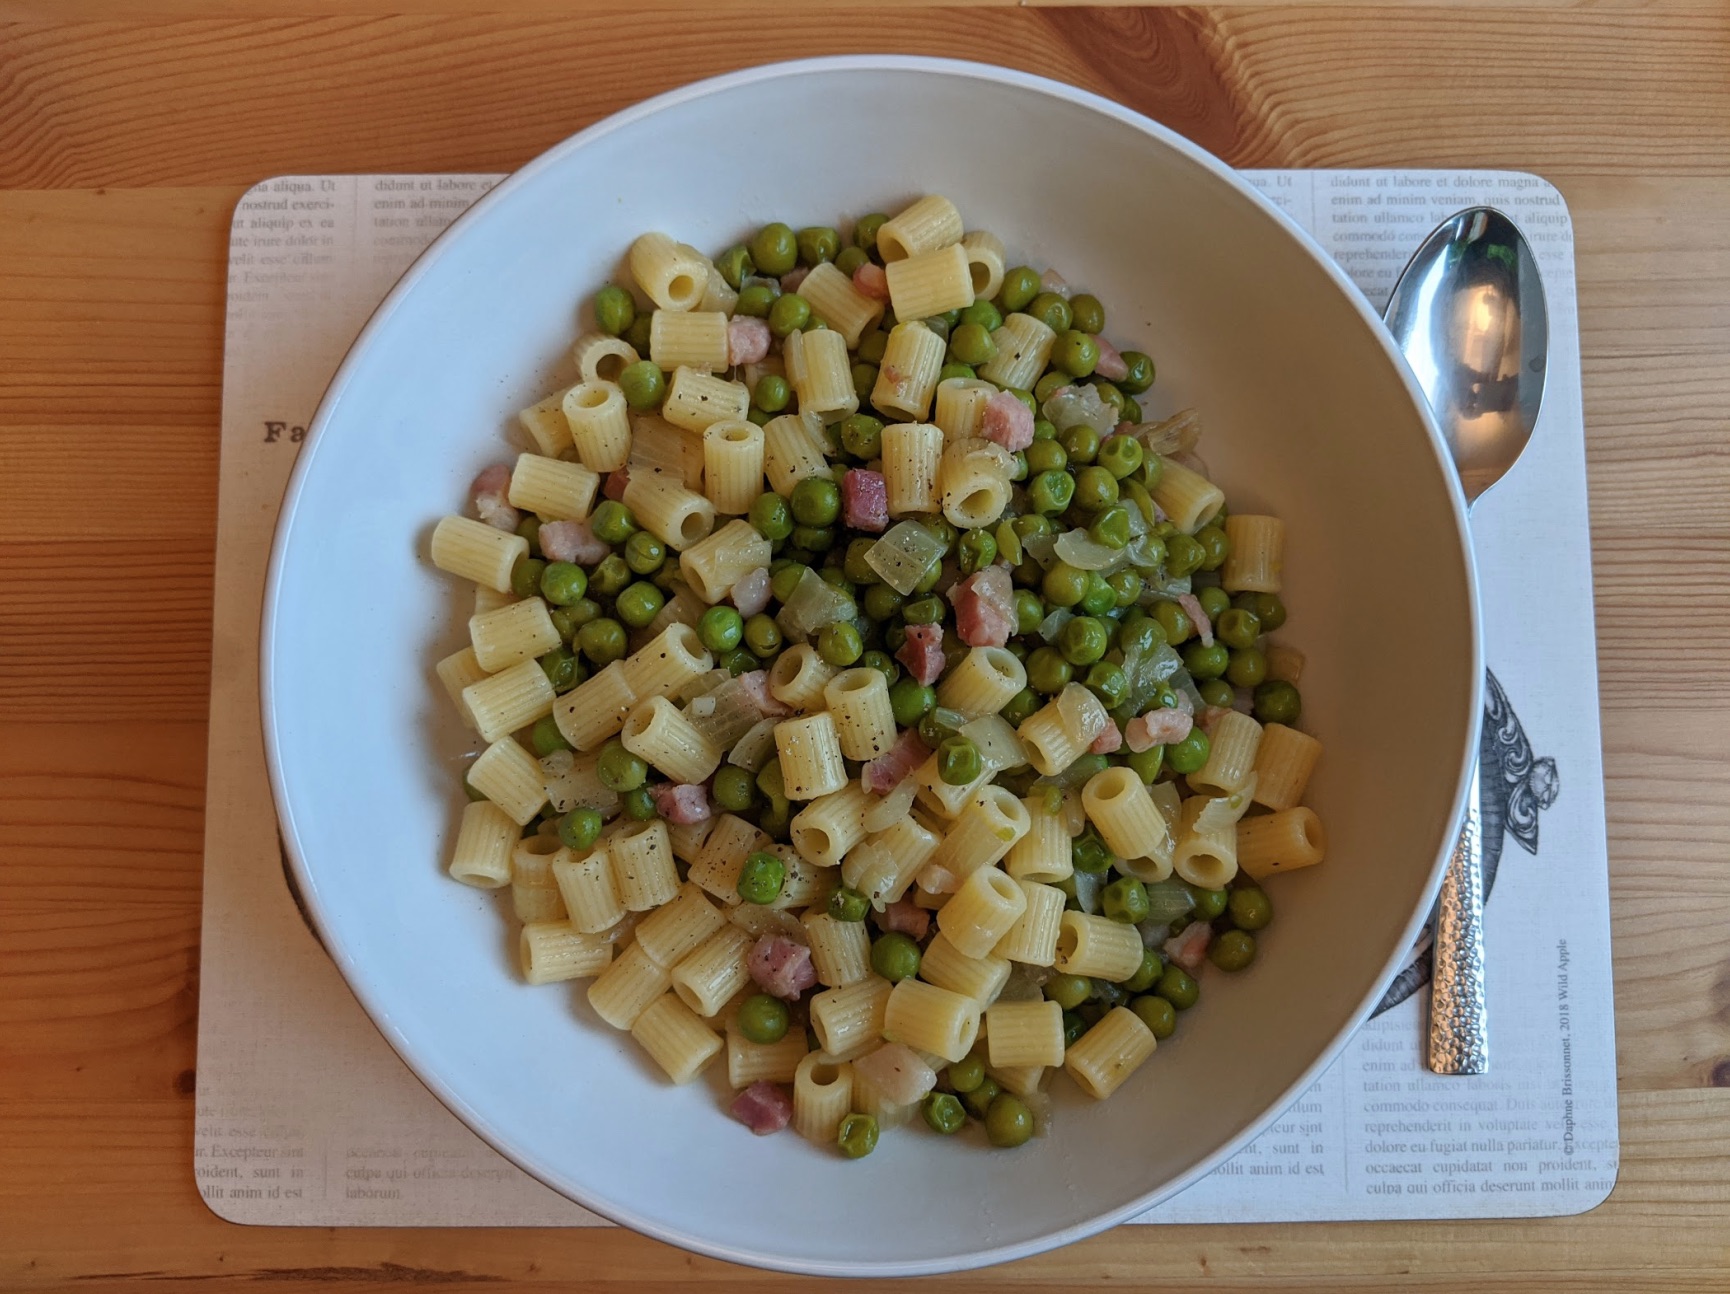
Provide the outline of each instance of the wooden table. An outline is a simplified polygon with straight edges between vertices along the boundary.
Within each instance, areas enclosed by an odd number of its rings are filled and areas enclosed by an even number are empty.
[[[1569,199],[1578,234],[1615,922],[1623,1171],[1610,1201],[1587,1217],[1536,1222],[1125,1228],[1058,1254],[939,1283],[957,1289],[1435,1287],[1467,1274],[1467,1290],[1720,1290],[1730,1286],[1730,658],[1730,128],[1730,12],[1722,0],[1442,12],[1420,8],[847,10],[818,3],[778,12],[687,0],[683,14],[570,13],[564,0],[0,0],[0,87],[0,1228],[0,1287],[249,1289],[258,1281],[362,1289],[405,1284],[640,1291],[796,1284],[680,1253],[625,1232],[270,1230],[228,1226],[203,1208],[190,1171],[203,778],[227,223],[234,202],[252,181],[284,171],[505,171],[622,104],[699,76],[811,52],[883,49],[985,58],[1063,78],[1124,100],[1242,166],[1506,166],[1544,173]]]

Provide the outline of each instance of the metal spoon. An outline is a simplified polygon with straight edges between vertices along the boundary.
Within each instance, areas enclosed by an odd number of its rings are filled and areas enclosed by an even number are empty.
[[[1423,243],[1399,276],[1383,317],[1426,396],[1452,454],[1469,507],[1513,466],[1533,434],[1544,389],[1548,332],[1544,290],[1533,252],[1510,219],[1491,207],[1473,207],[1447,218]],[[1467,811],[1440,893],[1435,922],[1428,1062],[1438,1074],[1483,1074],[1489,1067],[1483,950],[1483,885],[1478,773],[1474,761]]]

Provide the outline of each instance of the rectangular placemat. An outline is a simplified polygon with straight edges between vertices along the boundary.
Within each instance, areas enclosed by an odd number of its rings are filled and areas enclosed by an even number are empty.
[[[1560,194],[1534,175],[1467,171],[1260,171],[1245,176],[1315,236],[1379,307],[1408,255],[1439,219],[1467,205],[1491,203],[1513,215],[1535,245],[1548,294],[1552,332],[1547,393],[1538,433],[1518,469],[1474,510],[1491,681],[1483,745],[1493,1074],[1439,1079],[1421,1065],[1428,954],[1419,948],[1384,1005],[1337,1062],[1275,1126],[1209,1177],[1139,1220],[1177,1222],[1528,1216],[1579,1213],[1602,1201],[1615,1180],[1618,1151],[1607,878],[1572,227]],[[210,723],[195,1172],[208,1207],[237,1223],[318,1225],[605,1225],[600,1219],[529,1178],[475,1137],[416,1081],[363,1014],[303,921],[288,886],[263,759],[258,706],[257,632],[268,549],[286,476],[324,388],[357,330],[413,257],[499,178],[474,175],[278,177],[255,186],[236,208],[231,238]]]

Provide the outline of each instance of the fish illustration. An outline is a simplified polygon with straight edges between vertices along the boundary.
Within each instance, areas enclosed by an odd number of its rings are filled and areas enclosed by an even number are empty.
[[[1485,705],[1479,750],[1484,898],[1487,906],[1498,873],[1505,837],[1511,836],[1529,855],[1539,852],[1539,814],[1553,805],[1560,791],[1555,759],[1535,756],[1522,725],[1497,678],[1487,670]],[[1379,1015],[1402,1002],[1430,981],[1432,965],[1431,932],[1427,927],[1413,947],[1411,959],[1398,975],[1371,1016]]]

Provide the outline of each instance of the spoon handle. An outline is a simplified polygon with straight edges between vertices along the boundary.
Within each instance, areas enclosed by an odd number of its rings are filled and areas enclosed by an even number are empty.
[[[1428,1061],[1433,1073],[1451,1075],[1488,1073],[1489,1066],[1484,959],[1482,849],[1478,769],[1474,766],[1464,821],[1440,891],[1435,928]]]

